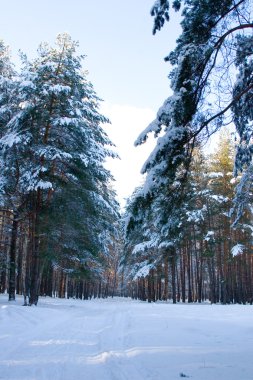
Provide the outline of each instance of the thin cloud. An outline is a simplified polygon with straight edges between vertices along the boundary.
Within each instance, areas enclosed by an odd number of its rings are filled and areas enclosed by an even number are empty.
[[[134,147],[134,142],[140,133],[155,117],[155,110],[148,108],[140,108],[129,105],[109,104],[105,102],[101,107],[101,112],[110,119],[112,124],[105,127],[107,133],[112,141],[116,146],[116,150],[120,157],[120,160],[114,159],[110,159],[106,164],[107,168],[111,171],[115,179],[114,187],[117,192],[121,206],[123,206],[126,198],[130,196],[134,189],[143,181],[143,177],[140,173],[142,166],[152,150],[155,144],[155,139],[151,137],[149,139],[143,146]]]

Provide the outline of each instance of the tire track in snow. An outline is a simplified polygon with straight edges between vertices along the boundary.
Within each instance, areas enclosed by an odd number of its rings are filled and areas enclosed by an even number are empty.
[[[143,367],[139,369],[140,365],[136,365],[136,360],[133,360],[133,349],[129,345],[129,335],[131,328],[131,311],[129,303],[120,302],[108,311],[106,318],[108,324],[109,320],[111,328],[104,330],[100,337],[100,353],[89,359],[94,363],[102,363],[108,375],[104,374],[103,379],[118,380],[126,380],[133,379],[137,380],[150,379],[157,379],[157,374],[153,371],[148,373]]]

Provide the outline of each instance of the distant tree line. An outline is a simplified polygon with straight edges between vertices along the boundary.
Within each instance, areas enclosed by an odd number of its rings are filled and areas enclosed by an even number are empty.
[[[154,203],[148,204],[149,200],[142,197],[142,188],[137,189],[128,203],[126,211],[126,245],[124,263],[126,293],[134,298],[151,301],[164,300],[171,300],[175,302],[196,302],[209,301],[213,303],[253,303],[253,273],[252,234],[253,228],[251,215],[246,213],[239,223],[233,227],[234,218],[231,212],[237,183],[233,176],[233,147],[229,134],[223,134],[214,153],[206,159],[200,149],[194,151],[193,158],[185,186],[184,191],[180,191],[180,185],[175,181],[174,190],[182,199],[178,203],[174,214],[161,226],[159,220],[161,211],[160,207],[165,207],[166,198],[162,204]]]

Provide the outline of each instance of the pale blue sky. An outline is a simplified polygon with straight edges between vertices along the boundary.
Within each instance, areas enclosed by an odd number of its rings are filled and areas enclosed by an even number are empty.
[[[36,50],[40,42],[46,41],[52,44],[57,34],[63,32],[68,32],[74,40],[78,40],[80,44],[79,53],[87,55],[83,67],[89,71],[89,77],[97,93],[104,101],[103,111],[111,120],[113,125],[108,128],[108,133],[118,147],[119,153],[122,157],[121,167],[117,169],[121,174],[121,179],[117,177],[117,173],[112,170],[117,180],[116,187],[121,198],[130,194],[136,184],[134,169],[138,173],[151,148],[147,148],[145,153],[139,158],[134,158],[133,141],[152,119],[160,106],[170,93],[168,80],[169,66],[163,59],[175,45],[175,41],[179,32],[178,15],[174,15],[170,23],[159,33],[153,36],[152,31],[153,20],[149,13],[154,0],[10,0],[1,2],[0,29],[0,36],[11,49],[13,54],[13,59],[17,60],[18,49],[24,51],[30,58],[36,55]],[[125,183],[120,183],[123,172],[131,174],[131,178]],[[129,166],[131,158],[134,162]],[[130,133],[125,133],[127,127]]]

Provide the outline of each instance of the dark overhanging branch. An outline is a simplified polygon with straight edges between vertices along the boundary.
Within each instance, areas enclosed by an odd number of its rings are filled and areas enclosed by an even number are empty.
[[[247,22],[249,22],[249,21],[245,16],[245,15],[240,13],[240,9],[237,9],[236,7],[235,12],[236,12],[239,23],[240,23],[240,18],[241,18]]]
[[[235,28],[230,29],[225,33],[221,36],[220,36],[218,40],[215,44],[214,47],[215,49],[220,47],[227,36],[235,32],[235,31],[244,29],[249,28],[253,28],[253,23],[244,23],[246,24],[241,24],[234,27]]]
[[[211,53],[208,56],[203,63],[203,67],[199,76],[199,78],[197,86],[195,100],[196,98],[198,93],[198,89],[201,88],[201,92],[204,87],[206,82],[207,82],[209,76],[215,65],[217,58],[219,52],[226,37],[231,34],[238,30],[241,30],[247,28],[253,28],[253,23],[248,23],[246,24],[242,24],[235,27],[229,30],[220,37],[219,38],[216,42],[213,48]],[[204,79],[201,81],[202,76],[214,51],[215,51],[215,54],[213,62],[210,68],[206,74]],[[199,66],[197,68],[201,66],[199,64]]]
[[[195,93],[195,102],[198,103],[201,97],[202,92],[212,71],[215,66],[217,60],[218,54],[226,37],[238,30],[241,30],[247,28],[253,28],[253,23],[243,24],[239,25],[229,30],[221,36],[215,44],[214,49],[208,56],[204,62],[203,65]],[[247,92],[253,87],[253,84],[251,84],[247,87],[230,102],[227,107],[226,107],[215,115],[214,115],[203,124],[197,132],[193,135],[196,136],[212,121],[227,112],[231,107],[235,103]],[[215,55],[211,66],[202,81],[201,79],[203,74],[214,51],[215,51]],[[245,0],[243,0],[239,3],[241,3]]]
[[[219,22],[226,16],[230,13],[237,9],[241,4],[245,2],[245,0],[240,0],[238,3],[234,4],[235,5],[228,10],[228,11],[221,15],[219,19],[216,21],[212,27],[213,28],[217,25],[218,25]]]
[[[200,127],[191,137],[191,139],[197,137],[202,130],[206,127],[214,120],[223,115],[237,102],[239,101],[241,97],[252,89],[253,89],[253,83],[251,83],[245,88],[236,96],[233,99],[226,107],[219,112],[214,115],[204,122]]]
[[[253,29],[253,23],[249,22],[245,22],[245,23],[237,25],[228,30],[220,36],[216,36],[213,42],[213,46],[210,46],[210,52],[207,51],[207,55],[203,61],[199,63],[195,66],[195,73],[198,78],[196,89],[193,94],[194,94],[194,99],[196,106],[199,102],[202,94],[208,80],[212,72],[216,65],[219,53],[227,37],[236,32],[241,30],[248,29]],[[186,142],[186,144],[192,143],[192,147],[195,145],[195,141],[197,137],[201,132],[205,128],[214,120],[224,115],[235,103],[239,101],[244,94],[253,89],[253,83],[251,83],[246,87],[238,94],[233,98],[227,106],[205,121],[201,124],[197,131],[193,132],[189,137]],[[245,0],[241,0],[235,4],[227,11],[222,14],[219,18],[212,26],[213,28],[225,17],[230,13],[237,9],[242,4],[246,1]],[[188,154],[191,155],[188,148]],[[198,70],[200,72],[198,75]],[[185,126],[189,123],[187,122]]]

